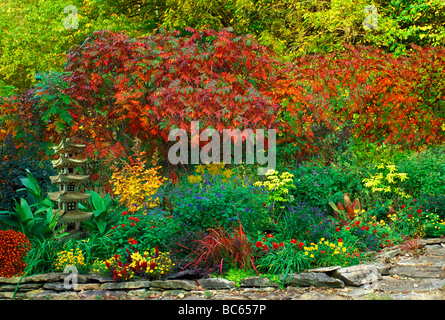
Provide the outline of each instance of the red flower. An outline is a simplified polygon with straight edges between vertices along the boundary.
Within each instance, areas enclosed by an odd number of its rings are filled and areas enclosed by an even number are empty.
[[[123,213],[122,211],[122,216],[124,216],[128,214],[127,210],[126,212],[125,210]]]
[[[256,243],[256,247],[258,248],[262,248],[263,247],[263,243],[261,241],[257,241]]]
[[[338,227],[337,226],[335,231],[338,232],[340,231],[340,228]]]
[[[412,215],[410,214],[409,213],[408,218],[412,218]]]
[[[272,246],[273,244],[273,249],[277,249],[278,248],[278,244],[276,242],[273,242]]]
[[[342,242],[344,241],[340,238],[338,238],[338,242]]]
[[[121,228],[125,227],[125,224],[123,224],[122,223]]]
[[[136,245],[137,244],[137,240],[132,237],[128,240],[129,244]]]
[[[362,230],[366,230],[366,227],[364,226],[361,227]]]
[[[405,207],[405,205],[402,205],[401,208],[404,209]]]
[[[303,242],[299,242],[298,247],[299,245],[299,249],[302,249],[304,245],[304,243]]]
[[[132,226],[135,226],[135,223],[133,222],[132,221],[130,225]]]
[[[291,239],[290,241],[292,244],[296,244],[299,242],[295,239]]]
[[[422,210],[421,209],[417,209],[417,213],[421,214],[422,212]]]
[[[273,235],[269,233],[268,235],[267,233],[267,238],[273,238]]]

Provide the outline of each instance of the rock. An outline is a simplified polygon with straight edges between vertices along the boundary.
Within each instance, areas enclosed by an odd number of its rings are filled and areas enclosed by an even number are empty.
[[[420,239],[420,243],[424,245],[428,245],[437,244],[445,243],[445,238],[431,238],[427,239]]]
[[[97,300],[102,298],[108,292],[104,290],[84,290],[86,291],[81,291],[78,293],[78,297],[83,300]]]
[[[262,287],[260,288],[269,287],[278,287],[278,284],[274,282],[267,278],[259,276],[253,276],[255,277],[251,277],[245,278],[241,280],[240,287]]]
[[[311,269],[306,272],[311,272],[328,273],[334,271],[341,268],[341,266],[333,266],[329,267],[324,267],[312,269]]]
[[[389,273],[389,266],[383,263],[379,262],[372,262],[365,265],[372,265],[376,267],[380,274],[381,275],[388,275]]]
[[[100,288],[100,284],[98,283],[79,283],[73,290],[77,291],[90,290],[99,290]]]
[[[14,277],[8,278],[4,277],[0,277],[0,284],[16,284],[20,281],[21,277]],[[22,282],[23,284],[23,281]]]
[[[401,253],[401,249],[399,248],[393,248],[391,249],[382,251],[376,255],[376,260],[385,262],[392,259],[393,258],[397,255]]]
[[[56,282],[64,279],[64,277],[63,273],[47,273],[45,274],[41,274],[33,275],[28,277],[24,277],[21,282],[21,283],[38,282],[46,282],[44,283],[51,282]]]
[[[92,274],[89,274],[85,275],[78,275],[78,283],[98,282],[101,283],[108,282],[112,282],[114,281],[112,277],[102,276],[104,275]]]
[[[411,258],[407,259],[404,257],[397,261],[397,266],[409,266],[421,268],[426,267],[434,267],[441,268],[445,267],[445,257],[443,257],[443,259],[433,256],[422,256],[418,258]]]
[[[153,280],[155,281],[151,281],[151,287],[155,288],[164,289],[174,289],[193,290],[197,290],[198,288],[195,282],[187,280]]]
[[[37,289],[39,290],[35,290],[27,292],[25,294],[26,297],[31,300],[52,300],[56,297],[58,293],[55,291],[51,290]]]
[[[58,291],[65,291],[71,289],[69,288],[65,288],[64,283],[58,282],[47,282],[49,283],[45,283],[43,286],[44,289]]]
[[[312,272],[314,273],[307,273],[293,274],[285,280],[285,284],[292,286],[297,286],[308,287],[312,286],[316,287],[335,288],[343,288],[345,284],[340,279],[330,277],[324,273]],[[280,279],[283,280],[283,276],[281,276]]]
[[[211,298],[211,300],[247,300],[247,297],[241,294],[224,291],[217,291]]]
[[[162,297],[171,296],[177,296],[181,295],[180,299],[181,298],[184,298],[185,295],[183,294],[187,291],[181,290],[165,290],[161,295]]]
[[[318,292],[314,291],[316,292],[311,292],[305,293],[299,296],[298,299],[299,300],[349,300],[347,299],[349,298],[338,295],[332,294],[325,294]]]
[[[151,283],[150,281],[130,281],[128,282],[122,282],[104,283],[100,285],[100,290],[111,290],[134,289],[145,288],[149,288]]]
[[[389,275],[397,275],[402,277],[415,278],[433,278],[440,279],[440,275],[441,269],[436,267],[431,267],[423,266],[419,267],[411,266],[395,266],[395,267],[390,268]]]
[[[198,280],[199,285],[206,289],[230,289],[235,287],[235,285],[234,281],[230,281],[226,279],[222,278],[210,278],[206,279],[202,279]]]
[[[355,286],[360,286],[367,283],[372,283],[382,278],[382,277],[378,270],[376,266],[372,265],[357,265],[349,267],[343,268],[335,270],[331,275],[343,281],[346,285]]]
[[[195,280],[200,277],[200,272],[196,270],[185,270],[168,276],[164,279],[170,280],[174,279],[179,280]]]
[[[77,293],[73,292],[64,292],[60,293],[57,293],[51,296],[52,299],[55,300],[79,300]]]
[[[29,291],[37,289],[41,287],[43,285],[36,283],[31,283],[27,284],[20,284],[18,287],[17,291],[20,292]],[[4,285],[0,285],[0,292],[10,291],[14,292],[17,286],[16,284],[6,284]]]
[[[14,292],[0,292],[0,299],[11,299],[13,296]]]

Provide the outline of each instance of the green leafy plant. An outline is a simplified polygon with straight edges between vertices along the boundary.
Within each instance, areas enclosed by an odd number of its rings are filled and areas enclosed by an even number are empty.
[[[293,182],[294,174],[287,172],[282,172],[280,175],[278,171],[272,169],[267,171],[265,175],[267,180],[263,181],[258,181],[253,184],[256,186],[265,188],[268,192],[269,196],[269,200],[273,205],[273,209],[278,209],[279,213],[277,214],[272,213],[278,216],[285,208],[286,204],[293,201],[294,197],[289,191],[296,188]]]
[[[344,165],[347,163],[333,164],[328,166],[306,162],[301,165],[298,165],[291,171],[294,175],[293,183],[297,187],[290,192],[294,197],[296,202],[304,202],[314,207],[329,209],[329,201],[336,203],[344,198],[344,193],[351,195],[357,195],[362,191],[362,186],[359,174],[360,169]]]
[[[283,284],[287,277],[293,272],[299,273],[309,268],[310,262],[303,249],[304,243],[295,239],[280,242],[279,238],[275,239],[271,234],[266,237],[262,237],[261,241],[257,241],[256,244],[257,251],[255,261],[258,270],[262,272],[280,275],[283,275]]]
[[[41,238],[54,237],[59,238],[64,236],[69,233],[61,233],[64,227],[57,228],[58,220],[58,211],[54,210],[53,205],[49,197],[43,198],[40,188],[37,182],[30,172],[28,170],[28,177],[20,180],[25,187],[24,189],[19,189],[19,191],[26,190],[28,196],[31,200],[33,204],[29,204],[27,200],[23,198],[20,198],[20,202],[15,201],[14,211],[0,211],[0,220],[17,229],[29,237],[37,237]],[[32,207],[38,208],[33,211]]]
[[[117,200],[111,199],[110,194],[107,193],[103,199],[97,192],[87,190],[86,192],[91,194],[89,200],[89,204],[92,208],[93,214],[92,219],[84,221],[85,228],[91,231],[104,235],[110,230],[112,226],[116,224],[119,217],[119,215],[122,211],[119,204]]]

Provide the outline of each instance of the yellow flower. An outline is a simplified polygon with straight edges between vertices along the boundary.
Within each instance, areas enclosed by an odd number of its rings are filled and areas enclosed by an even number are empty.
[[[233,171],[231,169],[227,169],[223,171],[222,174],[224,177],[229,178],[233,175]]]
[[[195,170],[196,173],[201,173],[202,175],[205,171],[205,166],[201,164],[197,166]]]
[[[189,183],[193,184],[196,183],[200,182],[202,181],[202,177],[200,176],[195,176],[191,175],[193,176],[188,176],[188,179]]]

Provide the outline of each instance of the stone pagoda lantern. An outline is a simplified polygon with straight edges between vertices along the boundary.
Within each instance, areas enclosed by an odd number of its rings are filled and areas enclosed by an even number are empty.
[[[59,171],[58,176],[50,176],[52,183],[59,186],[59,191],[54,192],[49,194],[50,199],[58,203],[58,209],[54,209],[55,214],[58,210],[59,216],[59,222],[63,224],[75,223],[75,231],[80,231],[80,222],[91,218],[93,212],[84,212],[78,210],[78,203],[89,199],[90,195],[78,191],[81,184],[89,179],[89,175],[81,175],[76,171],[77,167],[84,167],[88,159],[82,159],[78,158],[85,146],[82,144],[76,144],[69,138],[61,141],[58,145],[52,148],[59,157],[57,160],[52,160],[53,167]]]

